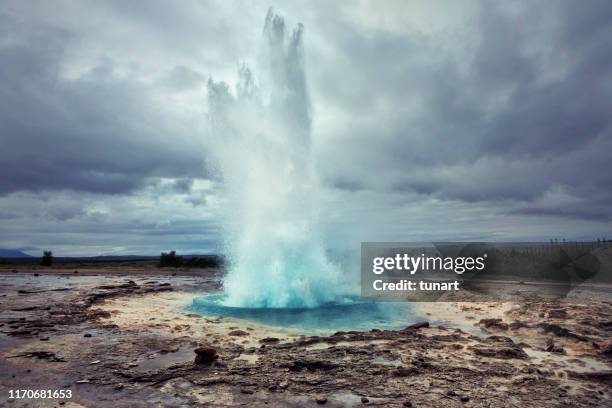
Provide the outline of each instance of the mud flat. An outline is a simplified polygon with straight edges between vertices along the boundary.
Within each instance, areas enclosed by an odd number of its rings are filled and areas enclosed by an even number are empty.
[[[279,406],[492,407],[603,407],[612,405],[612,299],[609,287],[585,288],[562,301],[486,302],[457,298],[450,301],[418,304],[418,310],[428,321],[398,330],[349,331],[317,336],[295,330],[262,326],[249,321],[192,314],[184,310],[197,293],[219,291],[219,272],[212,270],[180,273],[128,269],[107,274],[102,269],[67,272],[20,270],[0,272],[0,405],[18,407],[34,406],[95,407],[204,406]],[[9,399],[9,389],[72,390],[72,399],[59,400]]]

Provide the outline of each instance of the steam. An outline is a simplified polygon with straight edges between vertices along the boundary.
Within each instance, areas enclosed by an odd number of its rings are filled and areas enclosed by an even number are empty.
[[[224,281],[225,301],[226,306],[253,307],[310,307],[334,300],[338,296],[339,269],[327,260],[318,223],[319,193],[318,177],[312,161],[311,142],[312,113],[306,82],[303,42],[303,27],[300,23],[289,35],[286,31],[284,20],[269,9],[263,31],[263,47],[258,79],[247,65],[239,69],[239,78],[233,91],[225,82],[208,81],[210,129],[214,137],[213,152],[224,182],[227,205],[224,209],[223,226],[226,252],[230,262],[230,270]]]

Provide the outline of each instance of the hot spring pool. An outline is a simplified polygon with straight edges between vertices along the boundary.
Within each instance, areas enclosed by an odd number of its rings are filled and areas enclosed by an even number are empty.
[[[188,312],[214,317],[226,317],[242,319],[269,326],[299,330],[312,333],[327,334],[339,331],[365,331],[373,329],[401,329],[418,321],[423,321],[423,316],[414,315],[410,302],[370,302],[357,297],[347,297],[340,302],[327,304],[311,308],[253,308],[231,307],[222,304],[223,294],[211,294],[196,297],[188,308]]]

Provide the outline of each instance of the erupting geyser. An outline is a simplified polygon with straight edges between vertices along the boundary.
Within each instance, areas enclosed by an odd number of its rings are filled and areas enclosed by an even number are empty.
[[[312,307],[338,299],[340,270],[327,259],[318,224],[318,179],[312,158],[311,145],[311,108],[306,84],[301,23],[290,35],[286,33],[284,20],[270,10],[264,22],[262,58],[257,68],[257,79],[252,70],[246,66],[240,67],[238,82],[233,91],[226,83],[210,80],[208,85],[210,130],[215,141],[212,148],[218,167],[223,177],[227,203],[224,207],[223,222],[225,246],[230,263],[230,269],[224,281],[225,305],[240,307]]]

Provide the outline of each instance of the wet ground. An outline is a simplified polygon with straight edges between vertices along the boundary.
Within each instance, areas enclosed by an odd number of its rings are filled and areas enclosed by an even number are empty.
[[[212,270],[182,273],[130,270],[106,275],[103,270],[51,271],[3,270],[0,279],[0,405],[18,407],[42,406],[129,407],[173,406],[307,406],[478,407],[612,407],[612,298],[608,287],[583,287],[563,301],[479,302],[474,300],[416,304],[413,311],[429,322],[395,330],[343,331],[321,335],[295,328],[278,328],[240,319],[198,315],[186,310],[196,294],[219,291],[219,272]],[[9,391],[14,390],[72,390],[71,399],[35,399],[9,398]],[[415,320],[406,316],[407,325]],[[194,360],[198,349],[198,365]]]

